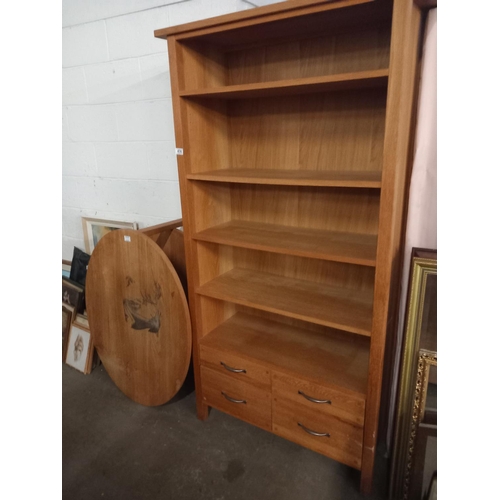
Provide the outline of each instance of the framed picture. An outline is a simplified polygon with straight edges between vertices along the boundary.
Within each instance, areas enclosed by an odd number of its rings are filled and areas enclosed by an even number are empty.
[[[84,287],[81,286],[71,281],[67,278],[62,277],[62,301],[63,305],[67,305],[75,307],[77,313],[83,312],[84,304]]]
[[[75,318],[74,319],[74,323],[78,326],[82,327],[85,329],[89,330],[89,324],[87,316],[82,314],[76,314]]]
[[[109,232],[118,229],[138,229],[138,224],[135,222],[128,222],[97,219],[82,217],[86,253],[91,254],[96,245],[103,236]]]
[[[75,308],[67,304],[62,304],[62,361],[65,362],[69,338],[70,328],[75,315]]]
[[[71,324],[66,356],[66,363],[84,374],[89,373],[89,359],[93,354],[93,344],[92,346],[90,331],[75,323]]]
[[[408,299],[399,378],[395,436],[392,453],[390,495],[390,500],[420,500],[427,488],[433,473],[437,471],[436,453],[437,447],[437,250],[413,248],[411,270],[408,288]]]

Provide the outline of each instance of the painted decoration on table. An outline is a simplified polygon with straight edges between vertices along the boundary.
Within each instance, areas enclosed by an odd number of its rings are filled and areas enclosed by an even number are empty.
[[[131,322],[131,328],[135,330],[146,330],[157,335],[160,329],[161,323],[161,314],[159,308],[159,302],[162,296],[161,286],[155,280],[154,285],[154,289],[152,293],[140,293],[141,297],[137,297],[137,290],[135,296],[123,299],[123,304],[126,324]],[[127,290],[132,287],[132,296],[134,293],[134,285],[135,281],[129,276],[125,276]]]

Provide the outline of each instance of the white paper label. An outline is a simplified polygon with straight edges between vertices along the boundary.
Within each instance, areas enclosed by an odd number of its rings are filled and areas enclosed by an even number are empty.
[[[125,242],[129,242],[131,241],[131,237],[127,235],[124,235],[124,240]]]
[[[176,155],[183,155],[183,148],[176,148]]]

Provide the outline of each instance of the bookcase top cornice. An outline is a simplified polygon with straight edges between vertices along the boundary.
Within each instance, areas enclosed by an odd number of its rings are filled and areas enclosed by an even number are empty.
[[[173,36],[195,36],[205,34],[209,34],[212,30],[217,31],[249,26],[260,23],[270,22],[282,19],[317,13],[324,11],[374,2],[381,3],[383,0],[289,0],[274,4],[229,14],[219,16],[179,25],[155,30],[153,35],[157,38],[167,39]]]

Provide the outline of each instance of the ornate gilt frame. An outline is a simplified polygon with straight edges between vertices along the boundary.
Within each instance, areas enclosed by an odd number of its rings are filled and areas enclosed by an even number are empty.
[[[400,373],[394,447],[391,462],[390,499],[407,500],[411,475],[416,436],[421,417],[425,408],[426,391],[429,369],[432,364],[437,365],[437,353],[420,349],[420,339],[427,281],[429,275],[433,274],[437,275],[437,259],[420,257],[418,255],[412,258],[412,270],[403,351],[403,358]]]
[[[410,432],[406,462],[404,466],[403,500],[407,500],[409,491],[417,431],[424,414],[426,405],[429,370],[431,365],[437,366],[437,353],[425,350],[421,350],[419,354],[418,360],[417,377],[414,395],[413,409],[410,427]]]

